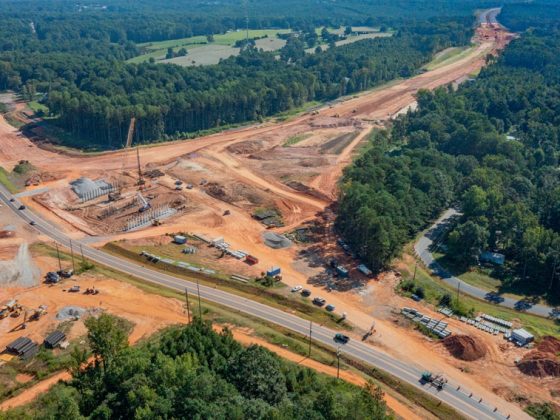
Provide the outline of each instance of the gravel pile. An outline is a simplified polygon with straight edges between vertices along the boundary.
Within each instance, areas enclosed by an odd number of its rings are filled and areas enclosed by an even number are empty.
[[[86,312],[86,309],[76,306],[67,306],[60,309],[56,316],[57,320],[62,320],[78,318],[82,317]]]
[[[274,249],[281,249],[290,247],[293,243],[289,239],[282,235],[272,232],[264,232],[263,237],[264,243],[268,246]]]

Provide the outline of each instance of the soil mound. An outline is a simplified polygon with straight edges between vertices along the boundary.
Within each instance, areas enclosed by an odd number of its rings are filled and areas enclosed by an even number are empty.
[[[227,150],[235,154],[252,154],[262,150],[263,146],[262,141],[252,140],[247,141],[238,143],[228,146]]]
[[[560,340],[554,337],[550,336],[545,336],[536,348],[536,350],[540,351],[540,352],[557,354],[560,353]]]
[[[543,377],[549,376],[560,377],[560,357],[557,356],[560,354],[560,340],[550,336],[546,336],[542,340],[536,348],[536,349],[526,354],[523,358],[517,365],[518,369],[525,374],[530,376]]]
[[[487,351],[486,347],[482,344],[476,341],[473,337],[466,335],[452,335],[443,340],[443,343],[447,350],[456,358],[467,361],[473,361],[481,358],[485,356]]]
[[[552,353],[544,353],[536,351],[532,351],[523,358],[517,365],[518,369],[525,374],[530,376],[543,377],[549,376],[560,377],[560,361]]]

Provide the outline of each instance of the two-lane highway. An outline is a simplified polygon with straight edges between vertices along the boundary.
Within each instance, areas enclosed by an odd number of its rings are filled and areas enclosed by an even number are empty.
[[[403,363],[367,344],[357,341],[351,341],[341,348],[343,353],[354,359],[385,371],[402,381],[433,395],[467,417],[478,419],[502,419],[509,415],[485,404],[483,396],[473,396],[461,389],[456,385],[450,384],[440,392],[429,386],[420,384],[421,367]],[[283,327],[303,335],[309,335],[309,321],[296,316],[227,292],[200,285],[201,298]],[[182,292],[186,289],[193,294],[197,292],[196,284],[176,277],[155,271],[133,262],[114,256],[93,248],[81,241],[72,241],[74,246],[80,246],[85,257],[98,263],[131,275],[148,282]],[[0,184],[0,200],[27,223],[34,222],[35,229],[66,247],[70,247],[70,237],[28,209],[18,210],[20,204],[17,200],[10,202],[11,194]],[[338,345],[333,341],[335,331],[314,324],[312,331],[312,340],[334,348]],[[522,418],[524,413],[520,410],[516,410],[515,418]],[[512,408],[508,403],[503,402],[503,406]]]

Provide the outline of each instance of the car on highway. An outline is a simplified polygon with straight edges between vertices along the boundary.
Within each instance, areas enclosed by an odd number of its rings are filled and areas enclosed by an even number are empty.
[[[330,312],[331,312],[335,310],[335,306],[331,304],[328,304],[325,309]]]
[[[312,302],[316,305],[319,306],[323,306],[326,302],[326,300],[324,298],[320,297],[315,297]]]
[[[11,197],[13,198],[10,198],[10,202],[15,202],[15,198]]]
[[[311,291],[307,289],[303,289],[301,292],[301,295],[305,297],[307,297],[311,295]]]
[[[31,222],[30,220],[30,225],[33,226],[37,225],[36,224],[36,223],[33,219]]]
[[[486,300],[490,302],[499,304],[500,303],[504,301],[505,299],[497,293],[495,292],[488,292],[485,296],[485,300]]]
[[[526,300],[519,300],[521,301],[517,301],[514,305],[514,309],[518,310],[519,311],[525,311],[531,308],[533,305],[532,303]]]
[[[302,286],[301,285],[298,285],[294,286],[291,290],[291,292],[298,292],[302,290]]]
[[[335,342],[344,344],[348,343],[350,339],[349,337],[345,335],[340,333],[336,333],[333,339]]]
[[[20,210],[24,210],[26,208],[25,205],[21,205],[17,208]]]

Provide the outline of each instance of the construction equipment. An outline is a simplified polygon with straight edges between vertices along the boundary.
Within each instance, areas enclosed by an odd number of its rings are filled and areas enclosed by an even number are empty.
[[[150,209],[151,205],[148,202],[142,195],[139,191],[137,194],[137,195],[138,204],[140,205],[139,212],[141,213],[149,209]]]
[[[158,219],[154,219],[152,222],[152,226],[158,226],[162,225],[162,221],[161,223]]]
[[[143,175],[142,173],[140,159],[139,153],[139,149],[138,145],[136,149],[137,153],[137,164],[138,176],[138,180],[137,184],[141,190],[145,183],[145,180],[143,179]]]
[[[40,305],[38,309],[29,311],[29,314],[26,313],[26,320],[31,321],[39,320],[41,317],[47,313],[47,306],[43,305]]]
[[[438,391],[442,390],[447,383],[447,379],[444,378],[442,374],[437,374],[435,375],[428,371],[426,371],[422,373],[421,378],[421,382],[430,384],[432,386],[436,387]]]
[[[89,295],[95,295],[99,294],[99,290],[94,287],[90,288],[87,288],[84,294]]]

